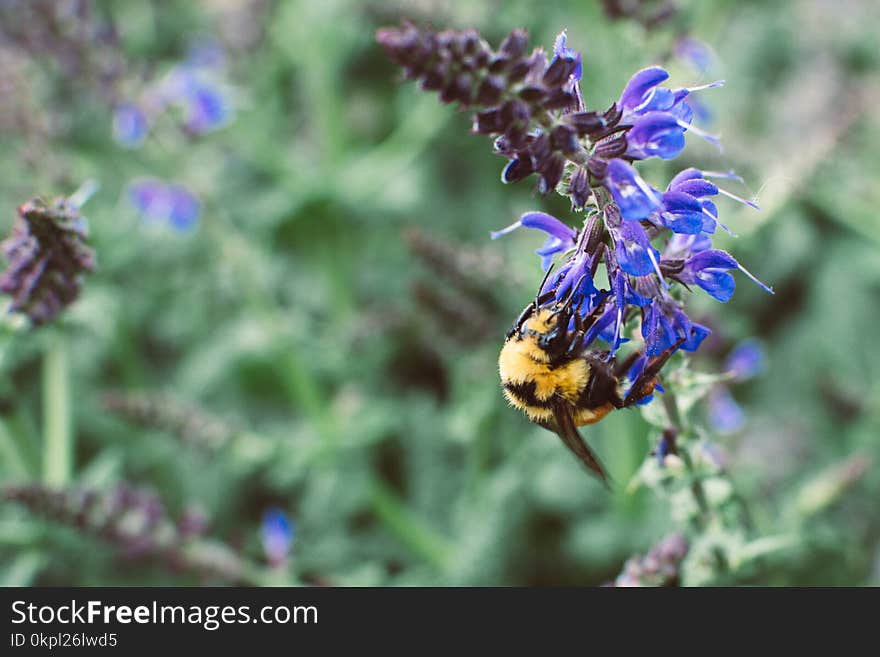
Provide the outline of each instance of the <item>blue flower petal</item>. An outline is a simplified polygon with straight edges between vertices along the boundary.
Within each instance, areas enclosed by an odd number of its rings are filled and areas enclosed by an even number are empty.
[[[703,207],[699,200],[688,194],[675,191],[669,191],[662,194],[664,211],[661,216],[665,225],[676,233],[693,234],[701,232],[704,218]]]
[[[649,186],[639,175],[633,166],[624,160],[616,158],[609,161],[606,170],[605,186],[610,192],[624,219],[635,220],[644,219],[661,206],[659,194]]]
[[[702,270],[696,273],[696,284],[706,291],[711,296],[722,302],[727,302],[732,296],[735,289],[735,280],[731,274],[725,271],[714,269]]]
[[[624,113],[635,110],[643,103],[648,92],[661,83],[666,80],[669,76],[668,72],[659,67],[649,67],[639,71],[629,80],[622,93],[619,102],[619,107]]]
[[[577,233],[574,229],[552,216],[543,212],[536,211],[523,214],[520,220],[521,225],[525,227],[541,230],[564,241],[571,241],[576,237]]]
[[[669,190],[688,194],[695,197],[713,196],[719,193],[718,187],[710,181],[700,178],[694,178],[682,181],[674,185],[670,183]]]
[[[659,261],[659,252],[651,246],[643,227],[635,221],[625,221],[618,230],[618,238],[616,242],[616,255],[619,266],[625,273],[635,276],[645,276],[655,271],[655,263]]]
[[[681,126],[678,118],[666,112],[649,112],[637,120],[632,128],[627,134],[628,149],[627,154],[632,157],[643,159],[654,156],[664,159],[672,159],[679,155],[685,146],[685,130]]]

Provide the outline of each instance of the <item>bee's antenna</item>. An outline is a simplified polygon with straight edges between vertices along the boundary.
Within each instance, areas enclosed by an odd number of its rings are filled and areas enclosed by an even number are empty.
[[[541,283],[538,288],[535,298],[534,303],[534,308],[537,312],[539,305],[539,300],[542,295],[543,290],[545,285],[549,279],[550,275],[553,270],[555,265],[551,264],[544,276]]]

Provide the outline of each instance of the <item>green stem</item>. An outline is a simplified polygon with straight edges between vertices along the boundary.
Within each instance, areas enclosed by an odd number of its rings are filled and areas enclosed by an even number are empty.
[[[72,472],[73,450],[73,438],[71,414],[68,356],[65,336],[59,333],[50,336],[43,358],[43,402],[44,424],[43,455],[43,480],[46,485],[57,487],[63,486],[69,482]]]
[[[679,450],[679,454],[690,481],[690,490],[699,510],[699,517],[697,521],[697,527],[702,530],[706,528],[712,513],[701,479],[697,474],[689,451],[685,448]],[[683,435],[686,431],[675,393],[668,386],[666,392],[662,396],[663,403],[671,426],[678,436]],[[712,550],[718,572],[723,573],[728,572],[728,561],[724,552],[719,546]]]

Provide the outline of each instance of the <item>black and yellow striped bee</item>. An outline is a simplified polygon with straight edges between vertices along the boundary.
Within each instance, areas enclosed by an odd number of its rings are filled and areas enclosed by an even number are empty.
[[[584,344],[585,334],[604,310],[604,302],[584,318],[573,304],[573,294],[564,302],[551,303],[555,293],[550,292],[535,299],[523,312],[508,333],[499,357],[499,371],[505,395],[511,405],[523,411],[530,420],[556,433],[585,466],[607,485],[608,479],[605,469],[593,451],[579,433],[577,427],[598,422],[614,409],[625,408],[641,401],[653,392],[658,372],[684,339],[648,361],[641,373],[632,381],[628,392],[624,394],[622,380],[638,356],[638,352],[619,362],[606,351],[589,350]]]

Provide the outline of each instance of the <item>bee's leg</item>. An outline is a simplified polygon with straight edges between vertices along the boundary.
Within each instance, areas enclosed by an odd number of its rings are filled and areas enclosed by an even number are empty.
[[[635,362],[642,354],[642,352],[638,351],[632,353],[623,360],[615,364],[614,371],[615,376],[619,378],[625,376]]]
[[[629,406],[640,401],[651,393],[654,387],[654,380],[664,365],[680,346],[685,342],[686,338],[682,337],[674,344],[649,361],[641,373],[632,383],[631,389],[623,400],[623,406]]]

